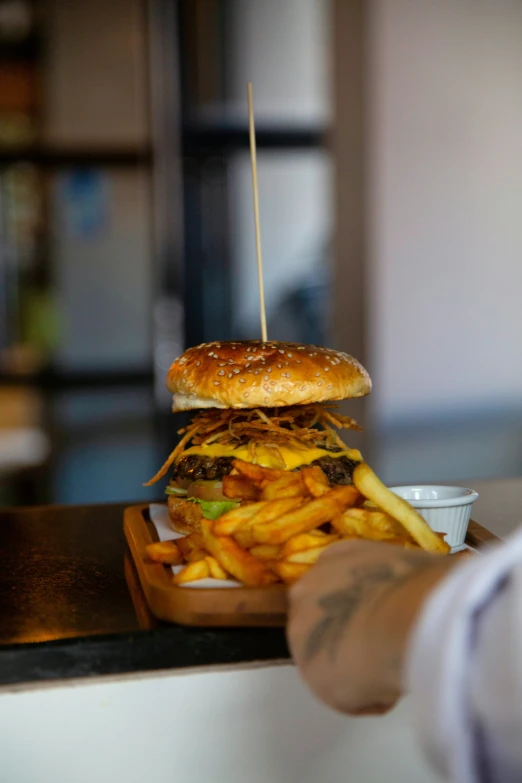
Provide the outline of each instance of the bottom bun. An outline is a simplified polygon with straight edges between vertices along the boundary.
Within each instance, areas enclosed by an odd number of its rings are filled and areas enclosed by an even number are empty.
[[[199,504],[190,502],[176,496],[170,495],[168,498],[168,511],[171,525],[176,532],[186,534],[194,532],[200,532],[202,513]]]

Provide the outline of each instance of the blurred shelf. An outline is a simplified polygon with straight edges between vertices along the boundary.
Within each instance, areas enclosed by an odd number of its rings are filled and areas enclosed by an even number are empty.
[[[20,427],[0,430],[0,476],[4,477],[9,474],[43,465],[50,455],[50,442],[44,431],[39,428]]]
[[[41,57],[43,48],[41,39],[36,35],[32,35],[20,40],[0,39],[0,64],[4,63],[23,62],[36,62]]]
[[[49,168],[90,168],[94,167],[113,168],[144,167],[151,166],[153,162],[153,152],[151,146],[133,147],[52,148],[40,146],[28,147],[4,147],[0,151],[0,167],[25,162]],[[249,136],[247,127],[232,125],[193,125],[184,128],[182,134],[182,146],[184,155],[214,154],[249,149]],[[297,149],[304,150],[324,147],[327,140],[327,133],[324,128],[261,127],[255,131],[257,147],[262,150]]]
[[[187,124],[182,130],[182,143],[185,154],[189,154],[200,150],[213,152],[249,149],[249,134],[248,127],[242,124],[218,123]],[[256,144],[258,149],[314,149],[325,145],[327,138],[327,131],[324,127],[314,126],[278,126],[258,124],[256,128]]]
[[[30,163],[50,168],[90,168],[94,167],[113,168],[140,167],[152,165],[153,156],[151,147],[122,147],[60,148],[38,147],[29,147],[12,148],[6,147],[0,149],[0,167],[22,162]]]
[[[153,369],[129,371],[118,371],[62,372],[54,370],[48,370],[33,374],[13,373],[0,373],[0,386],[33,386],[44,389],[89,388],[96,388],[113,386],[152,385],[154,380]]]

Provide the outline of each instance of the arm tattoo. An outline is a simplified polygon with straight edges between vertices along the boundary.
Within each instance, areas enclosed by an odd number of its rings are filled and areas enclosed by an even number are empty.
[[[399,562],[408,568],[399,570],[387,564],[380,564],[369,568],[356,566],[349,571],[350,583],[348,587],[331,592],[318,599],[318,605],[323,610],[323,615],[311,630],[305,648],[305,661],[309,661],[317,655],[322,649],[326,650],[333,663],[342,637],[352,618],[359,608],[362,601],[379,586],[389,583],[395,587],[406,579],[410,578],[416,571],[425,567],[425,563],[417,557],[408,556],[406,552]]]

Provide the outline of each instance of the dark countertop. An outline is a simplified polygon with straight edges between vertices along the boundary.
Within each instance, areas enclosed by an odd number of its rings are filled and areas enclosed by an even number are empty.
[[[122,527],[124,504],[85,506],[51,506],[0,511],[0,685],[26,682],[221,664],[235,664],[288,658],[288,652],[283,629],[210,629],[188,628],[160,623],[150,615],[126,546]]]

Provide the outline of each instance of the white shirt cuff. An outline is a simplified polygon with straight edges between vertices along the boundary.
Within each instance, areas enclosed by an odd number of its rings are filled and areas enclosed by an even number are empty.
[[[476,651],[475,620],[480,609],[490,602],[507,574],[522,561],[522,529],[507,542],[462,564],[429,597],[412,635],[405,670],[405,687],[410,692],[415,725],[426,754],[436,769],[443,775],[453,780],[472,783],[480,779],[477,775],[475,723],[470,688],[472,665]]]

